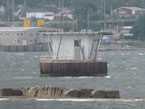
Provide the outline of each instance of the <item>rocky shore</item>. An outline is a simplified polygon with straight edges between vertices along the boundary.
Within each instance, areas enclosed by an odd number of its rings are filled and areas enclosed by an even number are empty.
[[[10,89],[12,88],[4,89],[0,89],[0,98],[51,98],[55,99],[59,98],[63,99],[68,98],[120,98],[120,94],[119,91],[108,91],[100,90],[96,91],[92,89],[75,89],[60,87],[51,87],[47,86],[43,87],[36,86],[34,87],[26,88]]]

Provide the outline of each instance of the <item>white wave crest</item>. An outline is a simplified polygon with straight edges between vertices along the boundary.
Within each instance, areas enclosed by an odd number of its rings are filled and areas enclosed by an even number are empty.
[[[134,67],[130,69],[134,70],[138,70],[137,69],[136,67]]]
[[[102,102],[108,101],[121,102],[134,102],[141,101],[145,101],[145,99],[34,99],[37,101],[66,101],[79,102],[87,102],[98,101],[102,101],[100,102],[104,101]]]
[[[37,101],[68,101],[79,102],[83,102],[92,101],[96,101],[98,99],[34,99]]]
[[[14,77],[14,79],[31,79],[33,77]]]
[[[89,78],[93,78],[93,76],[84,76],[80,77],[77,77],[82,79]]]
[[[105,76],[105,78],[111,78],[111,76]]]
[[[145,54],[142,53],[137,54],[141,56]]]
[[[0,102],[1,101],[9,100],[9,98],[0,98]]]
[[[78,77],[60,77],[58,78],[69,79],[74,78],[78,79],[82,79],[91,78],[95,78],[92,76],[82,76]]]
[[[24,55],[24,53],[15,53],[15,55]]]

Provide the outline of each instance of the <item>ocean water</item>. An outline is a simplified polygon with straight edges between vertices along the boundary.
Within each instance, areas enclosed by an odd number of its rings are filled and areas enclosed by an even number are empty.
[[[0,88],[26,88],[39,85],[40,86],[63,86],[67,88],[88,88],[98,90],[119,90],[122,98],[137,98],[132,100],[128,99],[115,99],[117,100],[111,99],[107,100],[101,99],[69,99],[65,100],[59,99],[0,99],[0,109],[41,109],[39,108],[48,109],[71,109],[75,108],[80,109],[138,109],[145,109],[145,99],[137,99],[140,98],[145,98],[145,51],[101,51],[99,54],[105,56],[108,63],[108,76],[104,77],[56,77],[58,78],[52,77],[47,77],[45,78],[39,77],[40,72],[39,69],[39,56],[47,54],[47,52],[27,52],[23,53],[15,52],[8,53],[2,52],[0,54]]]

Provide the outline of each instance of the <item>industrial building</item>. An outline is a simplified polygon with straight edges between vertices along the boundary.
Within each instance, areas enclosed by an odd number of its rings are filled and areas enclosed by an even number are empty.
[[[56,31],[60,32],[58,31],[62,31],[62,30],[51,28],[35,27],[0,27],[0,44],[3,45],[30,45],[35,43],[39,43],[41,40],[41,36],[40,38],[39,32],[45,31],[47,32]]]

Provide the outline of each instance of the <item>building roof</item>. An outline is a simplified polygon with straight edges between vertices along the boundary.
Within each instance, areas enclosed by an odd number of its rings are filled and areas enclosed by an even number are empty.
[[[47,9],[41,8],[34,8],[27,11],[28,12],[54,12],[52,11],[48,11]]]
[[[123,8],[129,9],[132,10],[145,10],[145,9],[137,7],[119,7],[121,8],[116,8],[118,9]],[[116,10],[116,9],[115,9],[115,10]]]
[[[44,30],[44,32],[55,31],[64,31],[61,29],[53,28],[39,27],[0,27],[0,32],[9,31],[7,32],[14,31],[25,31],[29,30],[38,29],[38,30],[43,32]]]
[[[35,29],[41,28],[43,27],[0,27],[0,31],[2,32],[3,31],[23,31]]]

